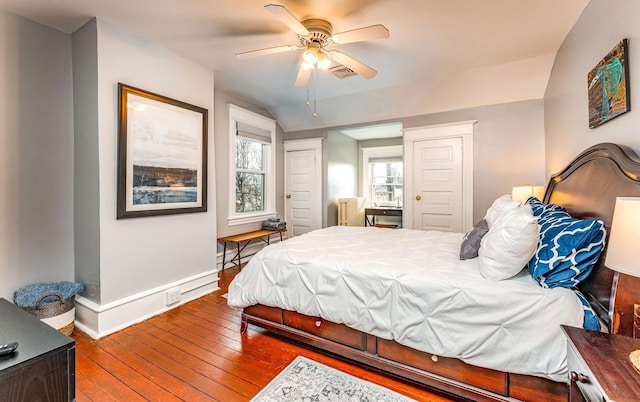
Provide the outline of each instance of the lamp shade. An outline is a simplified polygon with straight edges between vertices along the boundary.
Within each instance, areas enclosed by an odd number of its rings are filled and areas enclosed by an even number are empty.
[[[512,199],[521,202],[521,205],[525,203],[529,197],[533,196],[541,200],[543,199],[545,190],[544,186],[533,186],[528,184],[523,186],[517,186],[512,188]]]
[[[634,276],[640,276],[640,247],[638,247],[638,239],[640,239],[640,198],[630,197],[617,197],[614,211],[614,215],[608,242],[608,250],[606,256],[605,265],[609,268],[622,273]]]

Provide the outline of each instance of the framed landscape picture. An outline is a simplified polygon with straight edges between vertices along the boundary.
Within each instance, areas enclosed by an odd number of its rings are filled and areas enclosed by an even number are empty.
[[[588,74],[589,127],[594,128],[630,110],[628,57],[627,48],[627,39],[624,39],[616,45],[614,49],[597,64]]]
[[[118,88],[118,152],[117,219],[159,215],[199,212],[206,212],[207,176],[207,138],[208,114],[206,109],[119,83]]]

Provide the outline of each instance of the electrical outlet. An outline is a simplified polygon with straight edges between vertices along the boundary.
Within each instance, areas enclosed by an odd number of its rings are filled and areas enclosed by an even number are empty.
[[[177,303],[181,300],[181,293],[180,288],[172,288],[166,291],[166,305],[168,306]]]

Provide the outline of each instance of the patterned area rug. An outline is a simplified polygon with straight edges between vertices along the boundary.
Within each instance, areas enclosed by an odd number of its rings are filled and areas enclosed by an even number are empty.
[[[299,356],[250,401],[255,402],[282,402],[297,401],[332,402],[336,401],[361,402],[406,402],[414,400],[380,386],[355,377],[304,357]]]

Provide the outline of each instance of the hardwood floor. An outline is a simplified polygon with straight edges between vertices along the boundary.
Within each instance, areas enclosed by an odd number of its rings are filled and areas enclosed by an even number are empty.
[[[302,355],[360,378],[368,380],[420,401],[442,402],[451,400],[416,387],[285,341],[251,326],[245,335],[240,333],[240,312],[229,308],[224,297],[229,283],[238,271],[235,267],[220,273],[220,290],[99,340],[94,340],[76,328],[72,336],[76,341],[76,387],[77,401],[218,401],[225,402],[250,400],[297,356]]]

